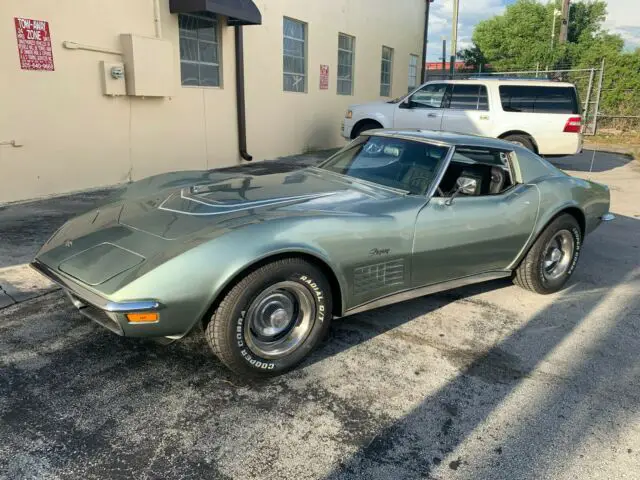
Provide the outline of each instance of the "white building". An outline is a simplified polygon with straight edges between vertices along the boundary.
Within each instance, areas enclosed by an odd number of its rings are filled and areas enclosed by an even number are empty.
[[[425,0],[18,0],[0,1],[0,203],[116,184],[167,171],[190,169],[208,169],[242,163],[241,150],[255,161],[309,150],[343,145],[339,125],[348,104],[399,96],[419,80],[423,40]],[[244,70],[244,102],[237,84],[236,72]],[[238,53],[244,56],[244,69],[236,61]]]

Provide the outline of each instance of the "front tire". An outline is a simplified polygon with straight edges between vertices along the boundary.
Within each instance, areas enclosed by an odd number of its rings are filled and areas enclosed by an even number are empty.
[[[552,221],[545,229],[531,248],[526,256],[516,270],[513,280],[516,285],[540,294],[548,294],[556,292],[562,289],[572,274],[577,263],[582,245],[582,235],[580,227],[576,219],[571,214],[562,214]]]
[[[205,330],[205,335],[214,354],[231,370],[240,375],[251,376],[274,376],[285,372],[295,367],[320,343],[328,331],[332,310],[330,285],[320,270],[310,263],[298,258],[286,258],[262,266],[237,282],[225,296],[213,315]]]

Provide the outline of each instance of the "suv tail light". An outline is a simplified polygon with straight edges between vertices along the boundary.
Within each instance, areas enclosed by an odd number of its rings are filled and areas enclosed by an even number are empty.
[[[563,132],[568,133],[579,133],[581,132],[582,122],[582,118],[578,116],[576,117],[570,117],[567,121],[564,128]]]

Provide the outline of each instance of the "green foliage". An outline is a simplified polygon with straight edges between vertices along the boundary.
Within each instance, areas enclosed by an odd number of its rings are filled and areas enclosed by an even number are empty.
[[[560,1],[545,3],[535,0],[519,0],[506,8],[503,14],[481,22],[475,28],[473,35],[474,46],[462,52],[462,58],[471,65],[489,63],[494,71],[532,70],[538,66],[542,69],[549,68],[590,68],[599,66],[601,61],[605,59],[605,75],[603,84],[602,111],[608,114],[635,115],[640,114],[640,48],[634,52],[623,52],[624,42],[620,36],[602,30],[607,11],[607,3],[602,0],[585,0],[572,2],[570,11],[567,43],[559,45],[560,18],[556,18],[553,48],[551,40],[554,10],[560,8]]]
[[[462,50],[457,54],[458,58],[464,61],[465,65],[475,67],[476,70],[483,67],[487,64],[487,60],[482,51],[475,45],[471,47]]]

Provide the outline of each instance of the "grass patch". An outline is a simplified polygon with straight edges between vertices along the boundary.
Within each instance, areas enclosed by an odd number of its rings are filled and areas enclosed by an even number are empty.
[[[585,144],[592,147],[602,150],[606,149],[612,151],[623,153],[627,153],[633,156],[635,159],[640,161],[640,132],[623,132],[619,133],[613,134],[602,133],[592,136],[585,137]]]

